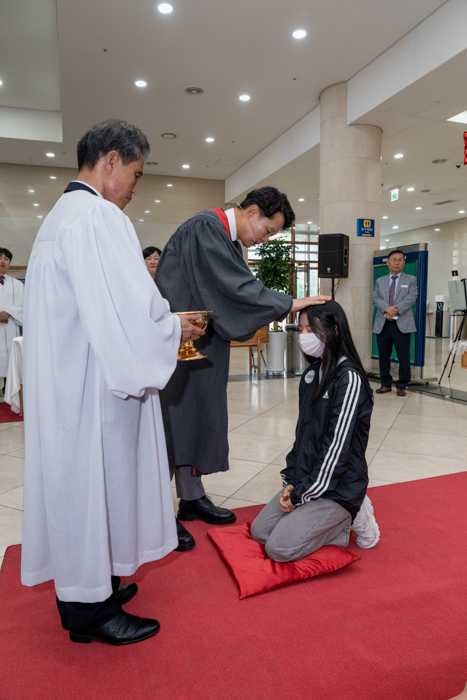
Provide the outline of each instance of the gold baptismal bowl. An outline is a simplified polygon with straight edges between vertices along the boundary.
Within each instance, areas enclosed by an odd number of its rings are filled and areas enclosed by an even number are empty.
[[[192,340],[181,342],[178,355],[178,361],[186,361],[206,358],[206,355],[195,348]],[[202,317],[197,320],[192,320],[191,323],[197,327],[205,330],[208,324],[208,314],[212,313],[212,311],[187,311],[185,312],[174,312],[174,315],[180,315],[178,316],[193,314],[199,315]]]

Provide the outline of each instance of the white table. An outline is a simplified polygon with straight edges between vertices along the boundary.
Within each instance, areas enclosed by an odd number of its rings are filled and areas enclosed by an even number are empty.
[[[22,386],[23,364],[23,337],[17,337],[13,339],[10,355],[7,378],[5,388],[4,401],[10,405],[13,412],[17,413],[18,415],[23,416],[23,390]]]

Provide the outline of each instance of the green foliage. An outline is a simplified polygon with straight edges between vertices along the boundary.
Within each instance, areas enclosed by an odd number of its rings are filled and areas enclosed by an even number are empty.
[[[258,263],[255,267],[255,272],[258,279],[267,287],[272,289],[292,295],[294,267],[292,260],[292,248],[291,244],[280,240],[271,240],[267,242],[260,244],[257,249],[260,259]]]
[[[288,294],[292,294],[293,288],[293,277],[295,269],[292,260],[292,248],[291,244],[280,240],[271,240],[267,242],[260,244],[257,249],[260,259],[255,268],[256,277],[268,288]],[[274,321],[274,331],[281,331],[278,321]]]

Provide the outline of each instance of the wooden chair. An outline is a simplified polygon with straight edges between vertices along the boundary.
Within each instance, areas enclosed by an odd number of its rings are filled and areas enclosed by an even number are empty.
[[[234,341],[231,342],[231,347],[249,347],[249,375],[251,378],[253,369],[257,370],[258,379],[261,379],[261,344],[268,344],[268,326],[265,326],[257,331],[251,339],[242,343]],[[257,351],[257,361],[254,365],[253,349],[256,345]]]

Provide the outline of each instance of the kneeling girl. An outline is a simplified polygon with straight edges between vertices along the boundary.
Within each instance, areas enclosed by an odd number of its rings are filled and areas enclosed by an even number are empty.
[[[348,546],[351,530],[357,533],[357,544],[363,548],[373,548],[380,538],[379,529],[374,517],[372,504],[366,493],[368,482],[368,469],[365,456],[373,407],[373,394],[351,336],[347,319],[341,306],[334,300],[319,306],[309,306],[300,313],[299,342],[302,350],[311,364],[302,376],[299,392],[299,415],[294,446],[286,459],[286,468],[282,471],[283,489],[263,509],[252,524],[251,535],[257,541],[265,545],[267,555],[275,561],[284,562],[301,559],[325,545],[332,544],[344,547]]]

